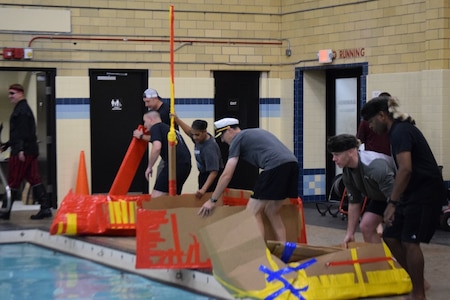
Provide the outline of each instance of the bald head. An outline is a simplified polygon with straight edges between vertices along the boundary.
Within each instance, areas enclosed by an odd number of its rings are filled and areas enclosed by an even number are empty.
[[[150,129],[154,124],[162,122],[161,119],[159,112],[155,111],[152,110],[145,113],[143,117],[144,125],[147,129],[147,130],[151,130]]]

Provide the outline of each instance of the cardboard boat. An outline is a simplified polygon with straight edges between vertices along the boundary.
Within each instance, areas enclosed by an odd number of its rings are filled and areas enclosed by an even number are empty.
[[[186,194],[178,196],[167,196],[155,198],[148,202],[143,202],[137,213],[136,240],[136,268],[147,268],[156,269],[163,268],[174,269],[185,268],[196,269],[200,268],[205,269],[211,269],[211,262],[207,252],[199,240],[199,230],[204,227],[244,210],[251,192],[243,190],[227,189],[217,203],[213,214],[207,217],[198,216],[199,209],[210,196],[206,195],[201,199],[196,199],[194,194]],[[292,242],[306,242],[306,235],[304,225],[302,199],[297,199],[286,199],[281,211],[286,229],[287,239]],[[266,239],[274,239],[275,235],[266,220]]]
[[[315,247],[304,244],[290,243],[281,244],[270,242],[266,243],[258,230],[256,222],[247,211],[242,211],[200,229],[200,240],[206,249],[211,260],[213,268],[213,275],[229,292],[235,298],[270,299],[312,299],[317,300],[328,299],[333,300],[406,294],[411,291],[412,287],[409,275],[395,260],[385,244],[355,244],[352,248],[346,249],[335,247]]]

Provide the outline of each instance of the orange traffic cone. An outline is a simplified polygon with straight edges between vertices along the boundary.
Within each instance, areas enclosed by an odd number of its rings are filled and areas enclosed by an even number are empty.
[[[88,184],[86,167],[85,160],[84,151],[80,151],[80,157],[78,171],[75,194],[84,195],[88,195],[90,194],[89,190],[89,186]]]

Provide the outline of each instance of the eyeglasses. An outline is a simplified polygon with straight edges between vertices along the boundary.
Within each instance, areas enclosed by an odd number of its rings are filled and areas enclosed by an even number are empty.
[[[9,95],[15,95],[17,93],[15,92],[9,92]]]

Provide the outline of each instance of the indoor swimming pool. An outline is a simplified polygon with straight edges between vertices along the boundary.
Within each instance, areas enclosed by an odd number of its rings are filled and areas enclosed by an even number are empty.
[[[138,275],[124,272],[94,262],[28,243],[16,243],[12,244],[0,244],[0,294],[2,300],[29,299],[43,300],[56,299],[71,299],[75,300],[104,299],[112,300],[119,299],[167,299],[206,300],[211,298],[186,291],[169,285],[165,285]]]

